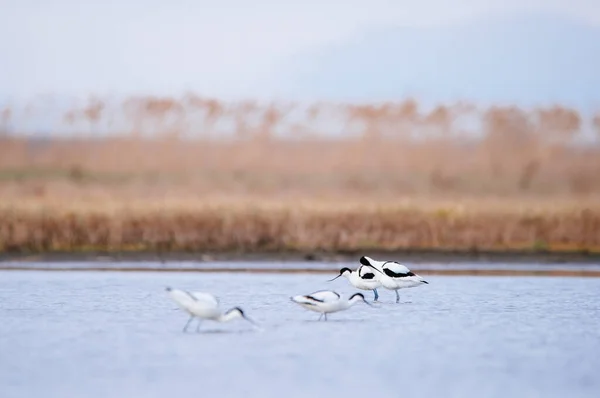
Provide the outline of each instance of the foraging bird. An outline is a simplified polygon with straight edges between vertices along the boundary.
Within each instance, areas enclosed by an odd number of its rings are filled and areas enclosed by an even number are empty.
[[[370,266],[380,271],[376,276],[383,287],[389,290],[394,290],[396,294],[396,304],[400,301],[398,290],[403,288],[407,288],[419,286],[423,284],[429,284],[422,277],[414,273],[407,267],[395,261],[377,261],[363,255],[360,259],[361,265]]]
[[[379,297],[377,290],[377,288],[381,286],[380,280],[376,277],[375,273],[382,273],[379,270],[371,265],[361,265],[355,272],[346,267],[339,270],[339,275],[328,281],[333,281],[343,275],[350,283],[353,287],[363,290],[372,290],[374,293],[374,302],[377,302]]]
[[[219,302],[217,298],[211,294],[203,292],[192,292],[166,287],[166,290],[173,301],[182,309],[188,313],[190,317],[183,330],[184,333],[194,317],[198,319],[198,324],[196,330],[198,333],[202,319],[220,322],[227,322],[239,318],[243,318],[255,326],[259,326],[254,321],[247,317],[243,310],[239,307],[235,307],[223,313],[221,311],[219,307]]]
[[[307,295],[299,295],[291,297],[290,299],[304,308],[312,311],[322,313],[318,320],[320,321],[323,316],[326,322],[327,318],[327,314],[345,310],[357,303],[361,301],[370,306],[373,306],[366,301],[362,293],[355,293],[350,298],[346,299],[336,292],[332,291],[318,291]]]

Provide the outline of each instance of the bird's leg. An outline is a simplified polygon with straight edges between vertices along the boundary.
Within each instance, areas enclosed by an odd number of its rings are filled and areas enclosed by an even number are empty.
[[[318,319],[319,322],[322,318],[324,314],[322,312],[320,316]]]
[[[200,329],[201,323],[202,323],[200,319],[198,319],[197,327],[196,328],[196,332],[198,333]]]
[[[395,290],[396,296],[396,303],[399,303],[400,302],[400,298],[399,295],[398,290]]]
[[[324,313],[324,318],[326,322],[327,320],[327,315],[328,314]]]
[[[374,295],[374,302],[377,302],[378,300],[379,295],[378,294],[377,289],[373,289]]]
[[[184,328],[183,327],[183,332],[186,332],[187,328],[191,322],[194,317],[195,316],[191,315]]]

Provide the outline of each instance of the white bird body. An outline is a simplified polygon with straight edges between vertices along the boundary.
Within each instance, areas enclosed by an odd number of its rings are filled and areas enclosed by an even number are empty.
[[[319,320],[324,316],[327,321],[327,313],[333,313],[345,310],[351,307],[355,304],[362,301],[369,305],[369,304],[361,293],[356,293],[347,299],[336,292],[323,290],[306,295],[298,295],[291,297],[291,300],[308,310],[321,313]]]
[[[416,287],[425,284],[429,284],[422,277],[414,273],[406,266],[394,261],[377,261],[365,256],[360,258],[361,265],[372,266],[380,272],[375,275],[383,287],[389,290],[394,290],[396,293],[396,302],[399,302],[398,289]]]
[[[354,286],[359,289],[366,290],[372,290],[377,288],[381,286],[380,280],[376,278],[375,272],[366,266],[360,266],[357,271],[353,272],[348,275],[344,275],[350,282]]]
[[[190,292],[178,289],[167,287],[166,290],[171,298],[180,308],[188,313],[190,317],[183,330],[186,331],[189,324],[193,318],[198,318],[199,322],[196,330],[199,331],[200,320],[204,319],[219,322],[227,322],[239,318],[243,318],[256,326],[255,322],[248,318],[240,307],[235,307],[223,313],[220,308],[218,299],[210,293],[200,292]]]
[[[376,289],[382,285],[381,281],[374,275],[379,272],[377,269],[371,266],[362,265],[355,271],[345,267],[341,269],[339,275],[329,281],[332,281],[342,276],[346,278],[350,283],[353,286],[358,289],[365,290],[372,290],[374,293],[374,301],[378,301],[378,294]]]

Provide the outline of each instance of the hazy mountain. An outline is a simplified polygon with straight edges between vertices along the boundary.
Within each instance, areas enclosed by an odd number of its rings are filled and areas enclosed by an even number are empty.
[[[542,15],[529,15],[499,19],[472,21],[466,24],[434,28],[393,27],[369,31],[341,44],[298,55],[286,61],[280,70],[285,70],[280,83],[281,93],[304,97],[323,97],[339,99],[374,99],[397,98],[412,94],[434,99],[469,98],[487,101],[547,102],[558,101],[587,106],[600,104],[600,30],[565,18]]]

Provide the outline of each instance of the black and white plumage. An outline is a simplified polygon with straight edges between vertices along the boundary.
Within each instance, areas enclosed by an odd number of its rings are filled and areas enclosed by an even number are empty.
[[[198,332],[202,320],[210,320],[218,322],[227,322],[239,318],[243,318],[255,326],[259,326],[254,321],[249,318],[240,307],[235,307],[223,313],[219,307],[219,301],[213,294],[202,292],[190,292],[183,290],[167,287],[166,290],[171,298],[179,307],[190,315],[190,317],[183,330],[185,332],[193,319],[198,317],[198,324],[196,330]]]
[[[375,275],[381,271],[370,265],[361,265],[355,272],[346,267],[339,270],[339,275],[329,281],[333,281],[343,275],[350,283],[353,287],[363,290],[372,290],[374,293],[374,303],[378,300],[379,294],[378,296],[377,288],[381,286],[381,282]]]
[[[394,290],[396,294],[396,302],[398,303],[400,299],[399,298],[398,290],[404,288],[416,287],[425,284],[429,284],[422,277],[414,273],[406,266],[394,261],[377,261],[363,255],[360,259],[360,264],[367,266],[371,266],[380,271],[376,276],[383,287],[389,290]]]
[[[294,302],[308,310],[321,313],[321,315],[318,320],[324,317],[325,321],[327,320],[327,314],[345,310],[357,303],[361,301],[370,306],[370,304],[365,299],[362,293],[356,293],[348,298],[346,298],[334,291],[323,290],[304,295],[297,295],[289,298]]]

